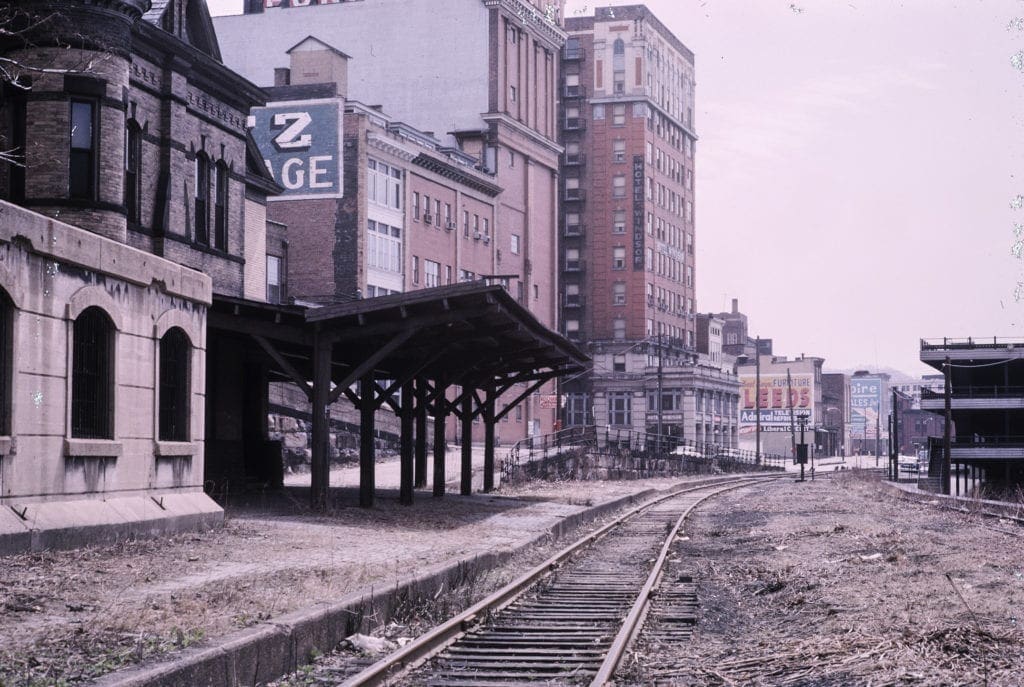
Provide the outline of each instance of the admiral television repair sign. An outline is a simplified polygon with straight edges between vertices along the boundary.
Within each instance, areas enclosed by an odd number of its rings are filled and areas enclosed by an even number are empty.
[[[343,194],[342,177],[343,105],[339,99],[273,102],[264,107],[253,108],[249,122],[252,135],[274,180],[285,188],[284,193],[269,200],[290,200],[324,198],[340,198]]]

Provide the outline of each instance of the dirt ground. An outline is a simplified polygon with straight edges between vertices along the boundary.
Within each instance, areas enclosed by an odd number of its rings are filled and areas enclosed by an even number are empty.
[[[339,501],[327,516],[307,513],[303,499],[285,499],[228,509],[226,525],[221,529],[156,540],[126,542],[115,546],[37,553],[0,558],[0,687],[78,684],[115,669],[195,644],[320,601],[336,601],[348,595],[409,578],[422,569],[479,552],[520,546],[564,517],[593,504],[648,488],[664,488],[679,481],[666,479],[629,482],[527,487],[500,495],[448,496],[438,500],[421,491],[412,507],[399,506],[396,493],[382,492],[374,509],[355,508],[356,493],[341,491]]]
[[[700,615],[692,641],[667,646],[638,643],[620,685],[1024,685],[1024,610],[1024,528],[1011,523],[943,510],[932,497],[902,498],[873,478],[847,473],[798,485],[790,478],[720,496],[699,508],[675,554],[688,563],[698,588]],[[541,528],[582,507],[647,487],[663,488],[679,480],[538,484],[517,488],[515,495],[432,498],[420,496],[412,508],[401,507],[388,495],[372,511],[340,505],[326,516],[305,515],[298,504],[232,511],[223,530],[109,547],[0,558],[0,685],[72,685],[127,664],[221,636],[236,629],[320,600],[331,600],[410,575],[420,568],[490,547],[510,547],[532,538]]]
[[[692,641],[668,646],[639,642],[629,661],[629,674],[619,685],[778,685],[829,686],[866,685],[1024,685],[1024,526],[941,509],[932,497],[903,498],[862,473],[844,473],[833,478],[796,484],[790,479],[722,495],[701,507],[676,548],[676,556],[689,563],[698,589],[699,617]]]

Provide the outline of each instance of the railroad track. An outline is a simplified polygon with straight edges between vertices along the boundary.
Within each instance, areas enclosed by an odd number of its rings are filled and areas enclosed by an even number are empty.
[[[602,685],[610,680],[633,637],[649,614],[648,633],[677,640],[688,636],[696,619],[696,589],[688,575],[677,572],[656,592],[672,544],[686,516],[703,501],[723,492],[763,481],[764,477],[729,478],[686,488],[636,508],[570,546],[500,590],[356,675],[337,681],[347,687],[378,685],[420,685],[430,687],[490,687],[531,684]]]

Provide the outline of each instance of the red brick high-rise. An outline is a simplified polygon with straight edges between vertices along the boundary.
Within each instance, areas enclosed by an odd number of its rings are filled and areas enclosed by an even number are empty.
[[[587,344],[595,364],[591,375],[563,384],[565,424],[593,423],[613,428],[666,434],[698,441],[733,446],[736,442],[735,405],[739,388],[734,374],[696,350],[694,167],[696,135],[694,125],[695,55],[644,5],[597,7],[593,16],[566,18],[567,39],[563,52],[560,121],[564,150],[561,191],[563,202],[560,233],[560,301],[563,331],[571,339]]]

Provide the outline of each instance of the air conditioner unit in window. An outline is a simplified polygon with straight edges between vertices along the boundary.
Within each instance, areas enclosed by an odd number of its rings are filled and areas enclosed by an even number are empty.
[[[448,231],[452,231],[456,229],[456,223],[450,220],[445,223],[445,229]]]
[[[480,240],[483,236],[481,232],[477,231],[476,230],[473,234],[473,239],[476,240]]]
[[[432,215],[428,213],[427,213],[423,215],[424,222],[429,224],[432,223]]]
[[[490,243],[490,236],[486,235],[484,235],[482,239],[485,245]]]

